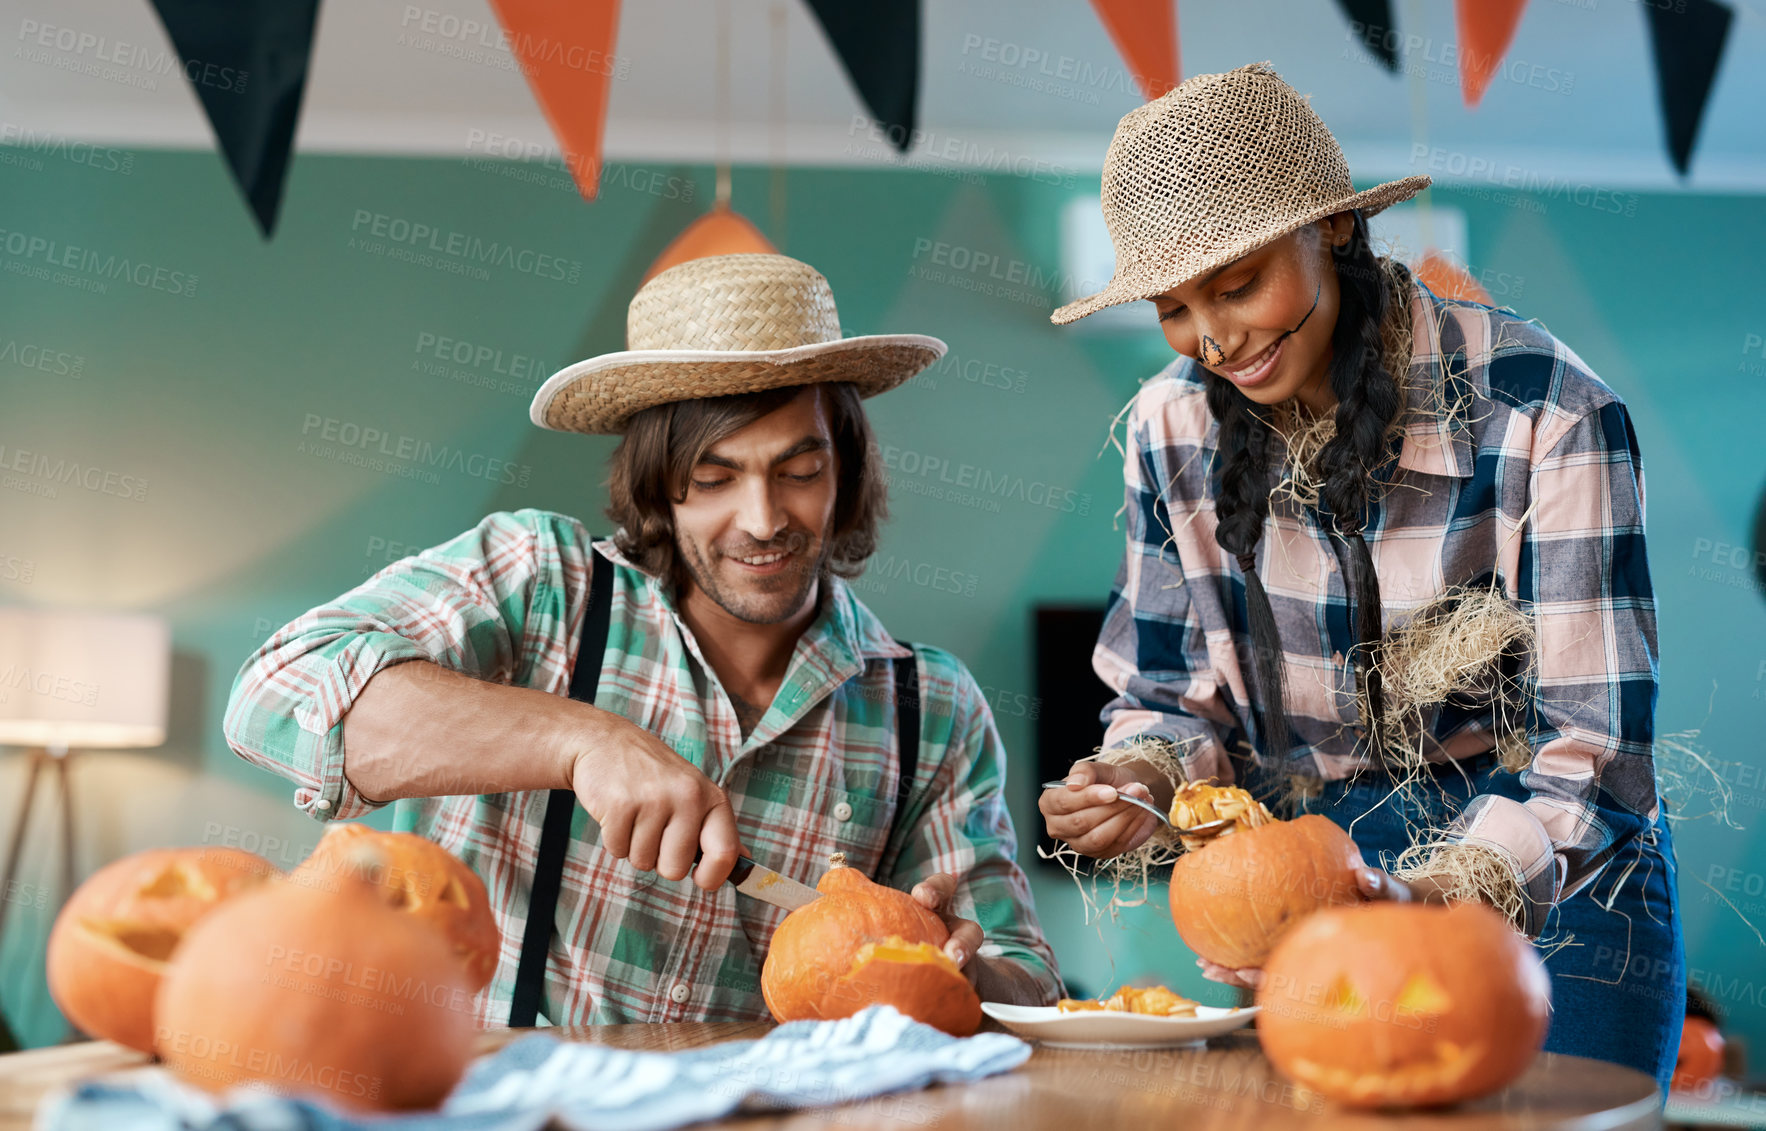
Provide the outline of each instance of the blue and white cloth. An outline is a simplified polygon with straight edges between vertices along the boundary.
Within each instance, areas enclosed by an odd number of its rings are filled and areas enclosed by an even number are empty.
[[[880,1005],[843,1020],[794,1022],[781,1026],[762,1038],[661,1054],[564,1041],[538,1032],[476,1062],[439,1111],[395,1116],[358,1116],[324,1104],[242,1089],[216,1099],[157,1071],[123,1082],[89,1081],[44,1107],[38,1118],[39,1131],[516,1131],[540,1131],[550,1120],[572,1131],[658,1131],[736,1113],[844,1104],[941,1083],[969,1081],[1012,1070],[1031,1055],[1028,1043],[1000,1032],[955,1039]]]

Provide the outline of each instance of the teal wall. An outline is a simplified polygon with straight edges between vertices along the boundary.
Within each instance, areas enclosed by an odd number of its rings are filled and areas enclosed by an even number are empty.
[[[526,422],[528,396],[554,365],[622,346],[625,303],[653,255],[706,204],[707,168],[614,168],[600,201],[584,205],[556,170],[463,161],[298,157],[275,241],[263,243],[213,154],[135,153],[125,164],[3,150],[0,228],[0,467],[33,453],[0,480],[0,602],[149,609],[171,618],[177,654],[173,735],[160,751],[84,756],[76,765],[81,871],[147,843],[242,842],[291,865],[319,831],[287,805],[288,786],[235,760],[221,740],[220,719],[235,669],[267,631],[406,552],[451,536],[491,509],[540,505],[601,521],[603,440],[543,433]],[[1028,628],[1033,603],[1102,599],[1118,562],[1120,462],[1107,437],[1115,414],[1170,355],[1156,334],[1089,335],[1048,325],[1058,206],[1086,186],[908,172],[792,170],[777,187],[765,171],[737,171],[735,200],[786,249],[829,276],[848,334],[911,330],[945,337],[953,359],[928,377],[872,403],[876,428],[901,468],[967,464],[1042,488],[1019,497],[939,498],[926,474],[899,474],[882,553],[891,573],[859,584],[894,633],[953,648],[992,692],[1012,759],[1011,797],[1027,847],[1035,833]],[[1625,216],[1555,198],[1440,192],[1469,214],[1473,259],[1501,300],[1543,320],[1633,404],[1648,466],[1650,536],[1661,609],[1663,731],[1701,728],[1739,830],[1708,814],[1681,826],[1682,889],[1691,960],[1757,1048],[1766,1048],[1761,944],[1742,918],[1766,920],[1761,838],[1766,611],[1741,555],[1763,479],[1759,424],[1766,415],[1766,318],[1757,284],[1766,220],[1757,198],[1639,197]],[[1148,974],[1222,1002],[1229,991],[1200,982],[1158,903],[1088,925],[1072,882],[1035,868],[1038,907],[1066,970],[1090,989]],[[28,1042],[55,1041],[62,1031],[40,979],[52,823],[36,826],[3,952],[0,1004]],[[426,481],[343,462],[323,449],[326,429],[375,429],[479,457]],[[399,257],[388,235],[416,225],[521,252],[473,277],[444,252],[425,263]],[[101,468],[96,491],[29,472],[36,456]],[[1710,813],[1716,782],[1677,780],[1687,814]],[[8,823],[22,759],[0,759]],[[513,464],[509,484],[469,473],[487,459]],[[435,360],[441,338],[464,349],[465,362]],[[769,223],[780,187],[788,224]],[[981,254],[997,267],[957,269]]]

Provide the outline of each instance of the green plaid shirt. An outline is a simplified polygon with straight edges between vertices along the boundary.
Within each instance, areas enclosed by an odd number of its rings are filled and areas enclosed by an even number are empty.
[[[909,655],[839,578],[828,583],[820,614],[797,643],[786,676],[765,716],[745,739],[730,701],[663,585],[601,541],[597,569],[615,562],[609,638],[595,703],[652,731],[730,794],[742,843],[757,861],[808,883],[818,879],[835,851],[880,882],[904,890],[935,872],[958,876],[957,912],[982,924],[992,953],[1015,959],[1040,978],[1051,1003],[1060,991],[1054,959],[1037,923],[1003,794],[1006,757],[984,696],[961,661],[939,649],[918,645],[923,737],[915,780],[903,813],[896,813],[897,767],[892,659]],[[576,518],[525,509],[491,515],[470,532],[401,562],[275,633],[242,667],[229,700],[225,734],[238,755],[295,783],[294,804],[319,820],[358,817],[374,808],[345,778],[340,720],[375,673],[405,660],[427,660],[478,678],[567,695],[589,591],[590,538]],[[554,1024],[753,1019],[767,1015],[758,980],[771,936],[785,912],[723,888],[713,893],[637,870],[600,848],[598,826],[578,807],[563,875],[541,1013]],[[547,793],[537,791],[398,801],[394,821],[461,856],[485,881],[503,937],[497,974],[475,1003],[481,1024],[506,1024]]]

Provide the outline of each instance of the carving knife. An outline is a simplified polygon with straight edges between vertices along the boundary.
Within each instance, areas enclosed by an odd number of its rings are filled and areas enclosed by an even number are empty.
[[[726,881],[743,894],[789,911],[804,906],[820,897],[820,893],[814,889],[759,864],[746,855],[740,855]],[[702,853],[695,856],[695,867],[700,863]]]

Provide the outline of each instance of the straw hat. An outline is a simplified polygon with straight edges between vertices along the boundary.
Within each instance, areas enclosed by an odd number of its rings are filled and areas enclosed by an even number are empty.
[[[1360,208],[1368,216],[1410,197],[1431,183],[1429,176],[1413,176],[1355,193],[1340,146],[1309,104],[1264,61],[1223,73],[1196,76],[1122,117],[1104,161],[1101,208],[1117,254],[1114,277],[1103,291],[1059,308],[1050,317],[1057,324],[1069,323],[1108,306],[1150,298],[1333,213]]]
[[[896,387],[945,355],[945,342],[925,335],[875,335],[843,338],[828,280],[805,263],[777,254],[730,254],[690,260],[660,273],[640,288],[628,307],[627,350],[580,361],[557,372],[540,387],[529,410],[533,422],[547,429],[594,434],[620,434],[634,414],[653,405],[823,382],[851,382],[866,398]]]

